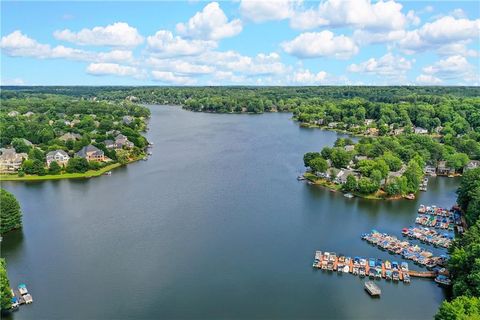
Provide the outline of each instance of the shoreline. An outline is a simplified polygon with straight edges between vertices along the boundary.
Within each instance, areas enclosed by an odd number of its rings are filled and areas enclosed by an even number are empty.
[[[325,179],[316,177],[316,176],[310,173],[304,173],[302,176],[308,181],[310,185],[314,185],[323,187],[328,189],[333,192],[338,192],[343,193],[341,189],[341,185],[333,183]],[[348,192],[358,198],[370,200],[401,200],[406,198],[403,196],[395,196],[391,197],[385,196],[381,196],[381,194],[386,194],[383,192],[378,192],[374,194],[366,195],[356,192]]]
[[[115,163],[104,167],[98,170],[89,170],[84,173],[67,173],[55,175],[46,175],[42,176],[34,175],[27,175],[20,177],[17,175],[0,175],[0,182],[13,181],[43,181],[52,180],[75,179],[87,179],[101,176],[107,172],[130,164],[142,159],[146,155],[142,155],[135,159],[134,159],[123,165],[119,163]]]

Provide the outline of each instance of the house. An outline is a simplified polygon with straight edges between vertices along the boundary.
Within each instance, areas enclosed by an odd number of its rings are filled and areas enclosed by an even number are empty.
[[[452,168],[448,167],[446,161],[439,161],[438,163],[437,170],[437,174],[442,175],[447,175],[455,173],[455,170]]]
[[[8,113],[8,116],[11,117],[15,117],[21,114],[17,111],[12,111]]]
[[[343,169],[341,169],[337,174],[335,177],[334,182],[338,184],[345,184],[347,181],[347,177],[351,175],[355,176],[356,174],[353,170]]]
[[[366,156],[360,155],[356,155],[354,159],[358,162],[363,160],[367,160],[369,158]]]
[[[132,123],[134,120],[135,119],[131,116],[127,115],[128,116],[124,116],[122,119],[123,123],[128,125]]]
[[[122,134],[118,134],[115,139],[115,144],[117,149],[121,149],[124,147],[130,149],[134,147],[134,144],[128,140],[128,138]]]
[[[0,152],[0,173],[10,173],[18,171],[18,170],[22,164],[23,160],[28,159],[28,155],[25,153],[16,153],[15,148],[10,148],[6,149],[1,147]]]
[[[314,124],[319,125],[323,125],[324,123],[324,119],[317,119],[319,120],[315,120],[314,123]]]
[[[70,126],[73,127],[81,122],[80,121],[79,119],[75,119],[71,121]]]
[[[24,114],[23,115],[23,116],[28,117],[30,117],[34,115],[34,113],[30,111],[29,111]]]
[[[377,128],[375,128],[371,127],[373,128],[368,128],[365,133],[367,135],[373,136],[377,136],[379,131]]]
[[[111,130],[109,131],[108,132],[107,130],[106,135],[113,135],[111,136],[116,135],[117,135],[121,132],[117,130]]]
[[[398,129],[394,129],[392,132],[393,135],[400,135],[404,133],[405,129],[403,128],[396,128]]]
[[[427,165],[424,169],[424,173],[428,175],[436,175],[436,167],[429,165]]]
[[[65,142],[69,140],[80,140],[82,136],[80,134],[74,133],[66,133],[60,137],[59,136],[59,140],[65,141]]]
[[[473,169],[478,168],[480,167],[480,161],[476,160],[471,160],[471,162],[470,160],[464,168],[464,172],[465,171]]]
[[[60,166],[64,166],[67,165],[68,161],[70,158],[68,154],[65,151],[61,150],[53,150],[55,151],[48,152],[46,156],[46,158],[47,166],[50,167],[50,165],[53,161],[57,162]]]
[[[338,124],[337,122],[330,122],[328,125],[329,128],[336,128]]]
[[[84,158],[88,161],[97,161],[101,162],[106,160],[106,158],[103,151],[92,145],[90,145],[83,147],[83,148],[75,154],[78,156]]]
[[[414,127],[414,133],[417,134],[428,134],[428,130],[421,127]]]
[[[103,143],[106,147],[108,149],[114,149],[115,147],[115,141],[111,140],[106,140],[104,141],[103,142]]]
[[[375,120],[373,119],[365,119],[364,124],[367,126],[369,126],[375,123]]]
[[[444,127],[440,126],[439,126],[434,129],[435,133],[440,134],[441,134],[442,130],[443,132]]]
[[[355,147],[354,145],[346,145],[344,148],[344,150],[349,152],[354,151]]]

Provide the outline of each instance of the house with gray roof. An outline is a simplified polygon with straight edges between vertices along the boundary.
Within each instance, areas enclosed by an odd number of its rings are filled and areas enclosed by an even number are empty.
[[[75,154],[75,155],[79,157],[84,158],[88,161],[96,161],[101,162],[106,160],[106,158],[103,151],[92,145],[89,145],[84,147],[79,151]]]
[[[47,153],[46,158],[47,166],[50,167],[50,165],[53,161],[57,162],[60,166],[64,166],[67,165],[68,161],[70,158],[68,154],[63,150],[55,150]]]

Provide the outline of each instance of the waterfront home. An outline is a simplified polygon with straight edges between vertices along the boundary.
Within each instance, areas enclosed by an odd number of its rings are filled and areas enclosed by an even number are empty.
[[[130,141],[128,139],[125,135],[121,134],[118,134],[115,138],[115,140],[116,148],[121,149],[124,147],[130,149],[134,147],[134,144]]]
[[[424,128],[420,127],[414,127],[414,133],[417,134],[428,134],[428,130]]]
[[[375,123],[375,120],[373,119],[365,119],[364,122],[365,126],[369,126]]]
[[[135,119],[131,116],[127,115],[128,116],[124,116],[122,119],[123,123],[128,125],[132,123],[134,120]]]
[[[106,160],[106,158],[103,151],[92,145],[90,145],[83,147],[83,148],[75,154],[78,156],[84,158],[88,161],[96,161],[101,162]]]
[[[356,174],[353,170],[345,169],[341,169],[335,177],[334,182],[338,184],[345,184],[347,181],[347,177],[351,175],[355,176]]]
[[[64,166],[67,165],[68,161],[70,158],[68,154],[63,150],[53,150],[55,151],[48,152],[46,156],[46,158],[47,166],[50,167],[50,165],[53,161],[57,162],[60,166]]]
[[[24,160],[29,158],[26,153],[17,153],[14,148],[0,148],[0,173],[10,173],[18,171]]]
[[[329,128],[336,128],[338,125],[338,123],[336,122],[330,122],[328,125]]]
[[[79,140],[81,139],[81,135],[76,133],[66,133],[59,137],[59,140],[65,141],[65,142],[69,140]]]
[[[373,136],[377,136],[379,131],[377,128],[371,127],[373,128],[368,128],[365,133],[367,135]]]
[[[436,168],[435,166],[427,165],[424,169],[424,173],[430,175],[435,175],[436,173]]]
[[[324,123],[324,119],[319,119],[317,120],[316,120],[313,122],[317,125],[323,125]]]
[[[346,145],[344,148],[344,150],[349,152],[354,151],[355,147],[354,145]]]
[[[30,117],[34,115],[34,113],[30,111],[29,111],[24,114],[23,115],[23,116],[28,117]]]
[[[396,128],[398,129],[394,129],[392,132],[393,135],[400,135],[404,133],[405,129],[403,128]]]
[[[455,170],[452,168],[451,168],[448,166],[446,161],[439,161],[438,163],[437,170],[437,174],[442,175],[447,175],[455,173]]]
[[[470,160],[464,168],[464,172],[465,171],[473,169],[480,167],[480,161],[476,160],[471,160],[471,162]]]
[[[15,117],[21,114],[17,111],[10,111],[8,114],[9,117]]]

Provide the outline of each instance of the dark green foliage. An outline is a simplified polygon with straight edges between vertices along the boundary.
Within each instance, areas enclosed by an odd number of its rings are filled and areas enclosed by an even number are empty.
[[[328,168],[328,164],[326,160],[321,157],[317,157],[310,161],[310,166],[313,172],[318,172],[325,173]]]
[[[9,231],[20,228],[22,225],[22,216],[19,204],[14,195],[4,189],[0,189],[0,234],[4,234]]]
[[[346,151],[342,148],[338,147],[334,147],[331,152],[330,157],[331,162],[332,160],[332,165],[337,168],[345,168],[353,158],[353,154],[350,152]]]
[[[303,158],[304,162],[304,166],[306,167],[310,167],[310,163],[312,160],[321,156],[320,153],[316,152],[307,152],[304,156]]]
[[[62,168],[60,166],[56,161],[52,161],[50,164],[49,171],[48,169],[49,174],[55,174],[53,175],[60,174]]]
[[[346,182],[343,186],[342,184],[342,190],[348,192],[353,192],[357,190],[357,179],[352,175],[348,175],[350,176],[347,176]]]
[[[439,311],[435,316],[435,320],[476,320],[480,319],[480,299],[477,297],[471,297],[461,296],[456,298],[451,301],[444,301],[440,307]]]
[[[83,173],[89,170],[89,164],[87,160],[83,158],[77,157],[73,157],[75,158],[70,158],[68,162],[66,167],[66,171],[69,173]]]
[[[361,177],[358,182],[358,192],[359,192],[366,195],[371,194],[377,191],[380,187],[379,183],[378,182],[366,177]]]
[[[0,258],[0,310],[3,311],[9,310],[11,307],[11,301],[12,295],[10,289],[10,285],[9,280],[7,274],[5,258]]]
[[[34,160],[25,160],[22,165],[22,171],[27,174],[34,175],[45,175],[46,171],[44,167],[44,162],[35,158],[32,159]]]

